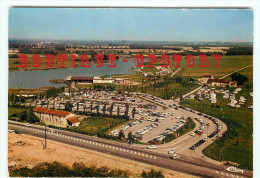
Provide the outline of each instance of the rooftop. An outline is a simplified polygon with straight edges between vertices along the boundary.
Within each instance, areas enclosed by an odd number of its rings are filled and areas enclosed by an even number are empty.
[[[64,111],[52,109],[37,107],[36,107],[32,109],[34,110],[32,111],[36,112],[48,114],[52,115],[56,115],[65,117],[69,115],[70,114],[72,113],[70,112]]]

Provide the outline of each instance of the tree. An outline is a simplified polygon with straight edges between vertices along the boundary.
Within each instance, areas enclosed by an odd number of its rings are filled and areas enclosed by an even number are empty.
[[[125,136],[124,132],[121,130],[120,131],[118,137],[118,138],[122,140]]]
[[[28,115],[26,111],[24,111],[20,113],[19,118],[21,121],[25,121],[28,120]]]
[[[129,108],[129,104],[127,103],[126,105],[125,116],[128,116]]]
[[[77,113],[79,110],[79,103],[77,101]]]
[[[90,108],[90,113],[92,113],[93,105],[92,101],[91,103]]]
[[[149,172],[145,172],[144,169],[141,175],[141,177],[146,178],[152,178],[156,177],[157,178],[164,178],[164,176],[161,171],[157,171],[153,169],[152,168]]]
[[[132,111],[132,119],[134,119],[134,116],[136,112],[135,106]]]
[[[106,103],[104,103],[103,110],[103,115],[105,115],[106,109]]]
[[[134,138],[131,131],[128,133],[128,143],[132,144],[133,142],[134,144]]]
[[[118,105],[117,110],[117,116],[121,115],[120,114],[120,107]]]
[[[99,102],[98,105],[96,107],[96,114],[99,115]]]
[[[28,112],[28,121],[33,123],[38,122],[40,122],[40,120],[34,113],[32,108],[30,108]]]
[[[110,111],[110,116],[112,116],[113,112],[114,103],[112,103]]]
[[[14,105],[14,100],[15,102],[14,97],[14,93],[12,93],[10,98],[12,106]]]
[[[65,110],[71,112],[73,107],[73,104],[69,101],[67,102],[66,102],[65,106]]]
[[[248,77],[239,73],[235,72],[237,73],[234,73],[231,75],[232,81],[237,81],[238,85],[243,85],[245,81],[246,83],[248,81]]]

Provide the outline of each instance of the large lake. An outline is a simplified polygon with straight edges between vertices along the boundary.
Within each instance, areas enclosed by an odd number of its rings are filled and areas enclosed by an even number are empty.
[[[132,72],[128,70],[128,69],[134,66],[135,66],[134,61],[135,60],[128,60],[128,62],[124,62],[121,60],[117,60],[116,62],[117,66],[115,68],[111,68],[107,67],[107,64],[105,64],[100,68],[96,67],[93,63],[90,68],[69,68],[50,70],[28,71],[23,71],[9,72],[9,82],[8,84],[9,88],[37,88],[47,86],[52,86],[56,87],[58,86],[62,86],[65,84],[53,84],[48,81],[51,79],[66,79],[67,76],[101,76],[105,75],[122,74],[127,74]]]

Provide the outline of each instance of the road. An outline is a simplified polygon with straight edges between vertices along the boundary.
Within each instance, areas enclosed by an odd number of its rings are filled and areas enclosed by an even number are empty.
[[[47,128],[47,139],[57,141],[63,143],[97,151],[108,154],[136,161],[142,162],[147,164],[154,165],[160,167],[193,175],[205,177],[207,176],[212,177],[234,177],[238,178],[243,177],[250,177],[253,175],[249,172],[239,173],[232,173],[225,170],[226,166],[213,164],[197,158],[184,156],[176,160],[172,160],[168,155],[137,147],[134,145],[130,145],[123,143],[113,141],[91,136],[60,130],[55,129]],[[29,127],[16,123],[10,120],[8,124],[10,129],[19,130],[24,134],[26,134],[42,138],[44,138],[45,134],[45,130],[43,126],[33,125]]]

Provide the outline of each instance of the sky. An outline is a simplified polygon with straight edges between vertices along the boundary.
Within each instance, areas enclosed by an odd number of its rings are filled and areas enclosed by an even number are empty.
[[[170,9],[114,8],[11,8],[9,11],[9,39],[33,39],[37,40],[41,39],[52,40],[129,40],[152,41],[189,41],[193,42],[197,41],[204,42],[216,41],[223,42],[253,42],[253,11],[248,9]]]

